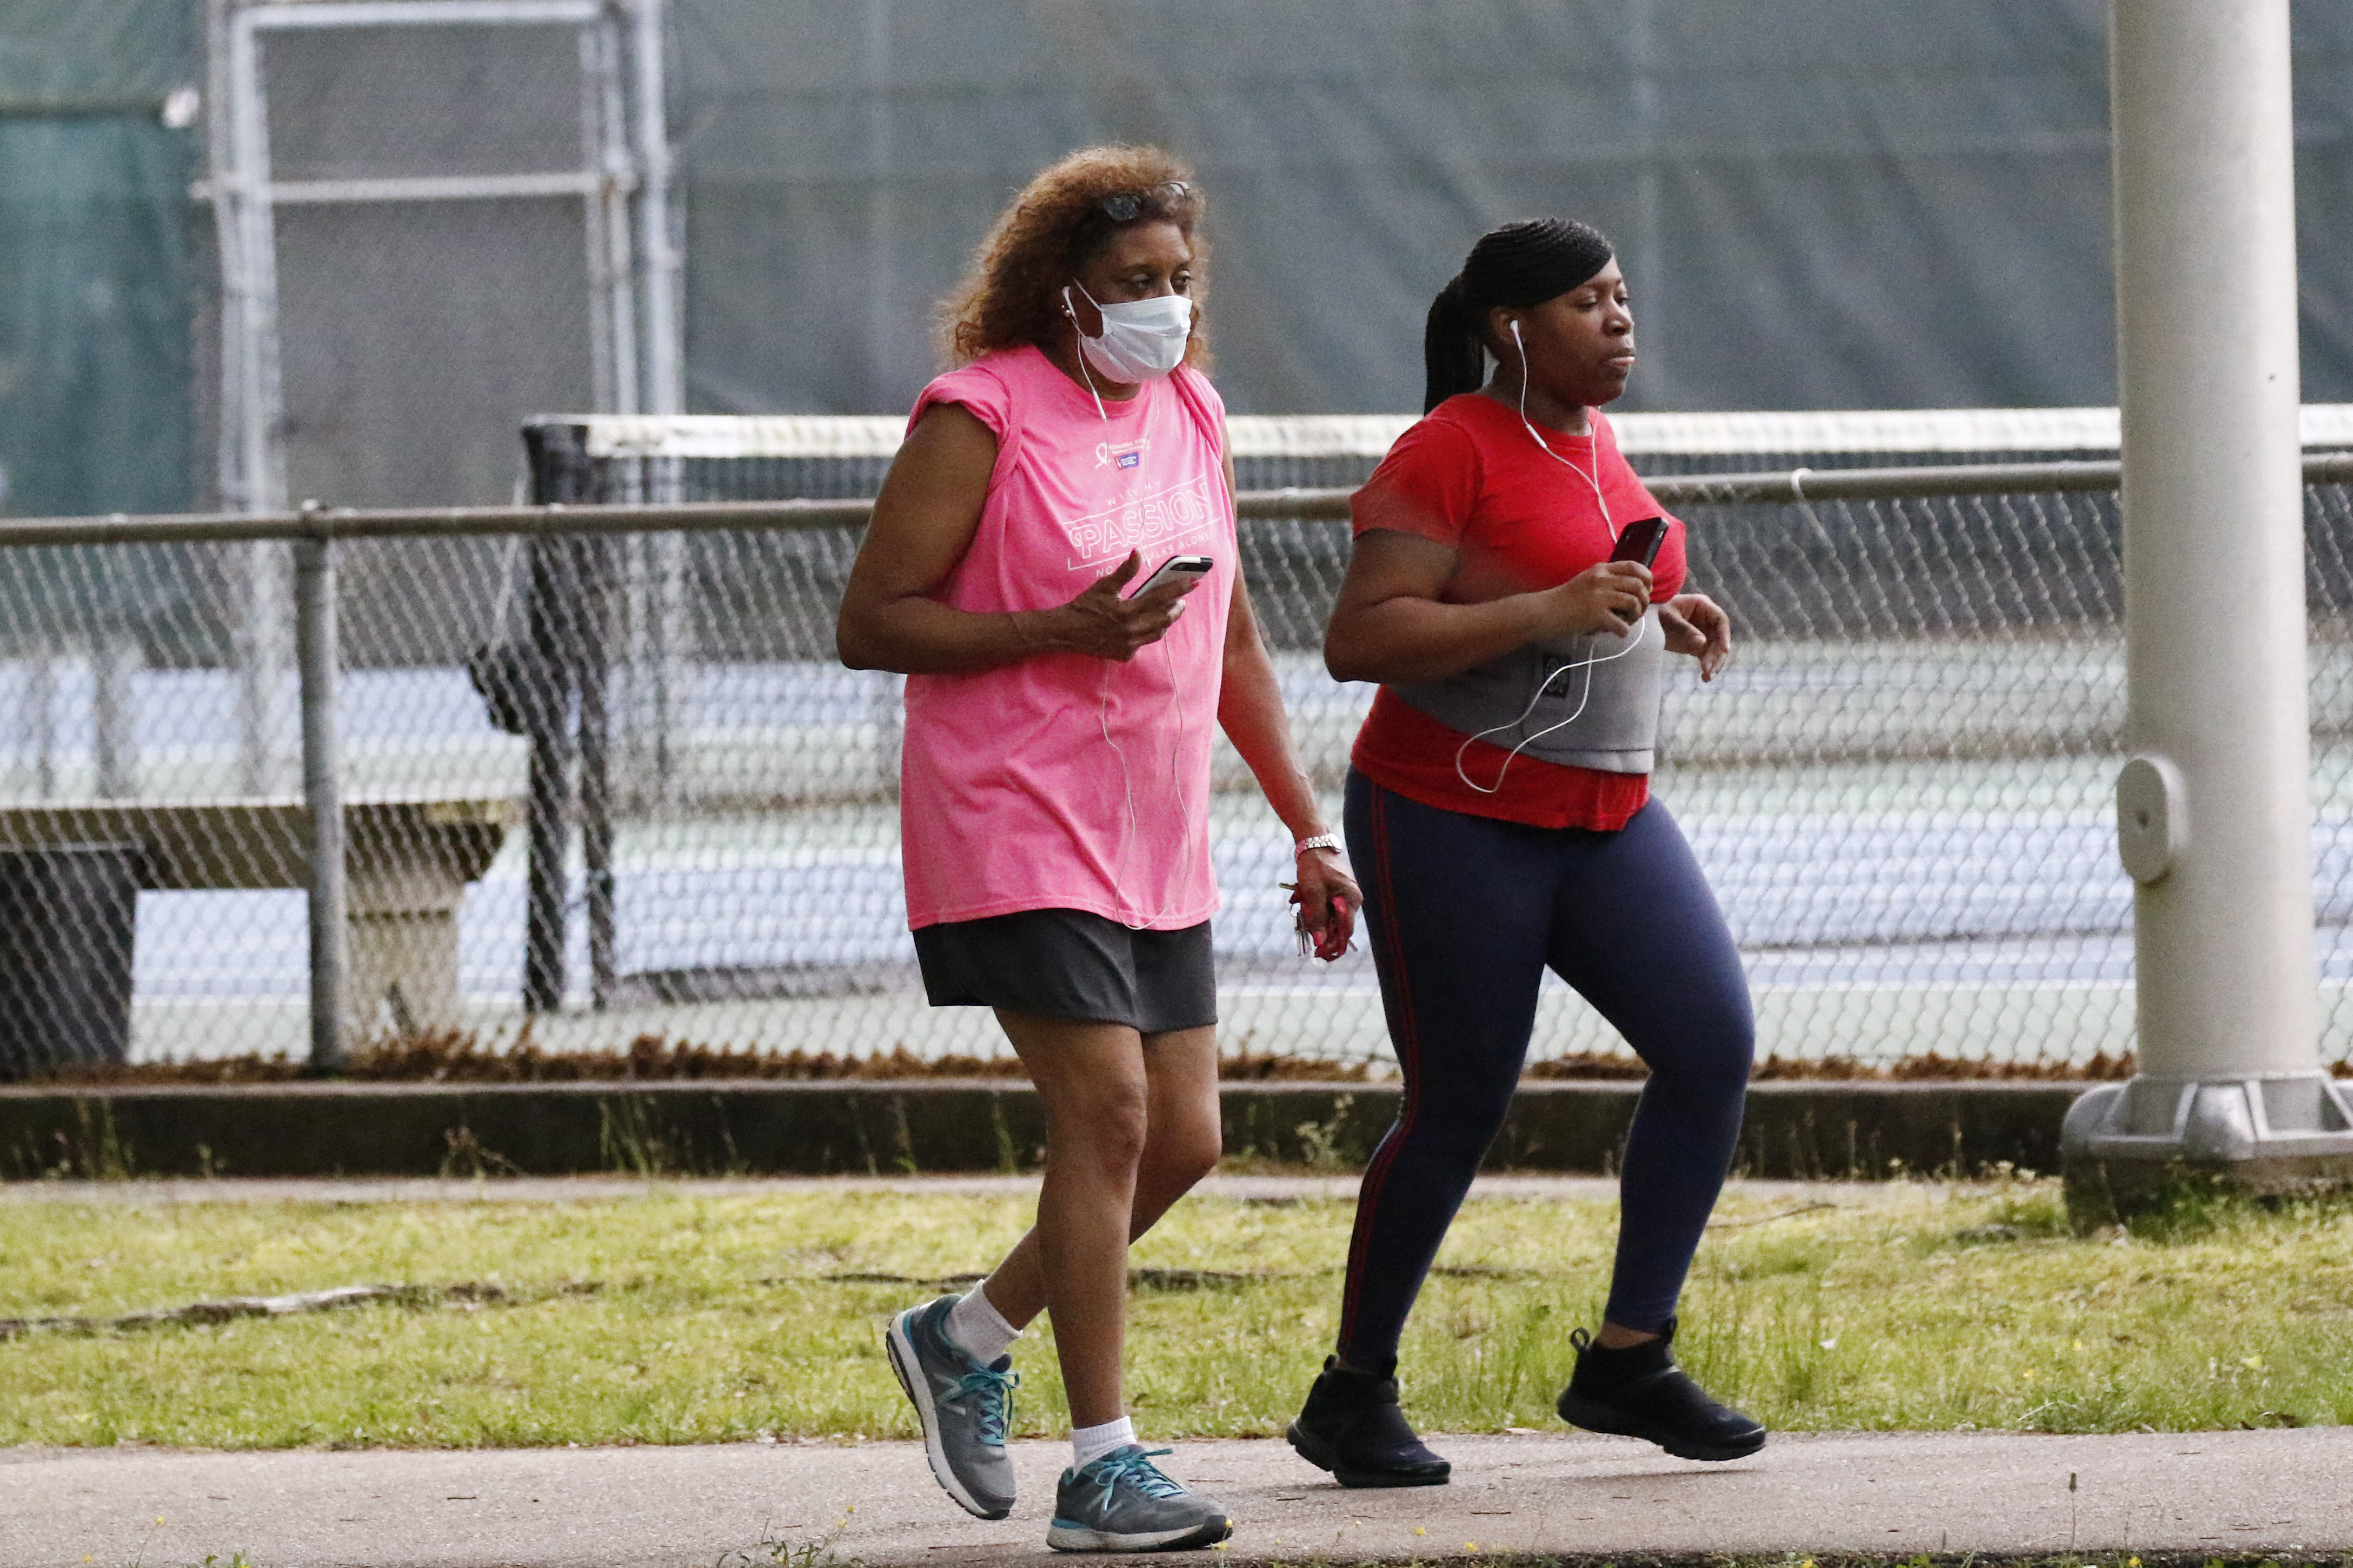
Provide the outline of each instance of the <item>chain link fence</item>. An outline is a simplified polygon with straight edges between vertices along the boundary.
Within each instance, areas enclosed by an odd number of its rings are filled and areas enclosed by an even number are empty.
[[[337,524],[338,541],[340,788],[348,847],[346,1038],[451,1031],[554,1047],[619,1047],[639,1037],[848,1054],[999,1055],[1006,1047],[986,1013],[923,1005],[905,931],[897,855],[897,679],[835,663],[830,627],[859,535],[854,505],[739,528],[679,510],[666,531],[497,535],[543,518]],[[1739,656],[1712,686],[1680,669],[1667,696],[1658,794],[1690,833],[1749,962],[1764,1050],[1799,1057],[2080,1059],[2132,1046],[2130,883],[2115,862],[2110,798],[2125,718],[2118,531],[2113,481],[2060,469],[1848,475],[1764,485],[1710,477],[1705,461],[1655,486],[1690,526],[1692,581],[1734,611]],[[252,633],[254,605],[293,581],[284,542],[20,546],[1,552],[0,778],[0,1072],[103,1058],[301,1052],[308,1043],[310,819],[301,798],[299,678]],[[1364,953],[1327,968],[1297,957],[1283,893],[1289,839],[1230,751],[1220,751],[1212,808],[1223,1043],[1232,1051],[1384,1061],[1379,999]],[[2314,782],[2326,1055],[2353,1049],[2353,489],[2335,481],[2307,488]],[[1348,550],[1342,497],[1329,489],[1248,506],[1243,562],[1311,773],[1335,801],[1370,689],[1330,681],[1316,650]],[[534,426],[533,479],[540,500],[724,509],[763,495],[868,495],[886,463],[861,448],[795,458],[696,455],[692,442],[629,440],[596,421]],[[1295,430],[1280,452],[1238,443],[1244,489],[1356,483],[1378,450],[1322,451]],[[1565,987],[1547,982],[1536,1055],[1619,1048],[1615,1035]]]

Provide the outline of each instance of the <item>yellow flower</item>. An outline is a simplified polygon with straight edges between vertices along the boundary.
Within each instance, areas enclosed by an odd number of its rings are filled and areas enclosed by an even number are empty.
[[[1415,1536],[1419,1537],[1427,1535],[1426,1528],[1418,1525],[1413,1528],[1411,1533]]]

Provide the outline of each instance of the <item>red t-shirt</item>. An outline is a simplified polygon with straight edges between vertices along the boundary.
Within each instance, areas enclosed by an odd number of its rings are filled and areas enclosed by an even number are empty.
[[[1539,450],[1516,411],[1482,394],[1451,397],[1401,437],[1351,503],[1354,532],[1388,530],[1425,537],[1459,552],[1460,564],[1440,596],[1446,603],[1479,603],[1558,584],[1609,557],[1615,542],[1612,526],[1666,514],[1622,458],[1607,418],[1591,410],[1592,437],[1572,437],[1536,427],[1553,452],[1577,471]],[[1383,686],[1354,746],[1352,763],[1374,782],[1428,805],[1544,827],[1620,828],[1648,800],[1648,777],[1547,763],[1522,753],[1504,766],[1509,749],[1466,738],[1413,708]],[[1680,593],[1687,571],[1683,524],[1669,516],[1669,532],[1652,565],[1655,602]],[[1486,785],[1501,775],[1502,786],[1492,795],[1469,787],[1456,770],[1459,752],[1461,770]],[[1605,517],[1585,474],[1594,475],[1609,510]]]

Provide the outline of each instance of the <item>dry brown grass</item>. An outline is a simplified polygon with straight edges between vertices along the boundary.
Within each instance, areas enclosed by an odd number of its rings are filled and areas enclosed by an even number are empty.
[[[1953,1058],[1931,1053],[1884,1063],[1865,1062],[1852,1058],[1793,1058],[1772,1056],[1757,1064],[1751,1077],[1757,1081],[1977,1081],[1998,1080],[2050,1081],[2121,1080],[2132,1077],[2135,1060],[2131,1053],[2100,1054],[2081,1063],[2054,1060],[2000,1061]],[[1529,1064],[1525,1076],[1531,1079],[1568,1080],[1624,1080],[1643,1079],[1647,1071],[1637,1058],[1622,1053],[1583,1053]]]
[[[524,1037],[510,1046],[493,1046],[469,1031],[437,1031],[375,1039],[353,1051],[343,1077],[353,1081],[491,1083],[718,1080],[867,1081],[964,1079],[1019,1079],[1026,1075],[1011,1056],[918,1058],[902,1047],[868,1057],[696,1043],[646,1034],[621,1050],[553,1050]],[[2073,1062],[2056,1059],[1999,1061],[1925,1054],[1882,1064],[1848,1058],[1795,1058],[1772,1056],[1757,1064],[1752,1077],[1760,1081],[2116,1081],[2132,1077],[2136,1058],[2126,1051]],[[287,1056],[249,1056],[61,1069],[42,1081],[75,1085],[141,1086],[282,1083],[309,1076],[305,1062]],[[1337,1063],[1272,1054],[1239,1054],[1223,1058],[1220,1076],[1228,1081],[1362,1082],[1371,1079],[1373,1063]],[[1525,1076],[1531,1080],[1633,1081],[1648,1071],[1631,1054],[1588,1052],[1529,1063]],[[2332,1068],[2337,1078],[2353,1078],[2353,1062],[2337,1062]]]
[[[675,1041],[653,1035],[641,1036],[623,1050],[560,1051],[543,1047],[528,1037],[503,1047],[488,1045],[470,1031],[432,1031],[374,1040],[353,1051],[342,1077],[352,1081],[492,1083],[732,1080],[825,1081],[1024,1078],[1020,1063],[1010,1056],[918,1058],[900,1047],[886,1054],[854,1056]],[[47,1075],[42,1081],[73,1085],[142,1086],[286,1083],[310,1075],[302,1059],[282,1056],[247,1055],[215,1058],[65,1068]],[[1368,1075],[1368,1064],[1341,1064],[1270,1055],[1232,1055],[1222,1059],[1221,1076],[1232,1080],[1363,1081]]]

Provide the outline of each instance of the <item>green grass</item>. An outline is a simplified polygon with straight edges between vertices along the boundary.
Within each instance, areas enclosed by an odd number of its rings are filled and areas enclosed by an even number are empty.
[[[1029,1203],[1017,1197],[862,1192],[704,1198],[680,1184],[625,1200],[566,1203],[0,1205],[0,1316],[95,1316],[211,1298],[375,1282],[495,1283],[504,1293],[490,1302],[387,1302],[290,1318],[88,1331],[37,1331],[0,1343],[0,1443],[80,1445],[128,1441],[226,1447],[517,1445],[913,1436],[913,1425],[879,1349],[879,1324],[927,1286],[838,1279],[865,1273],[927,1279],[985,1268],[1028,1223]],[[2353,1208],[2199,1209],[2158,1238],[2076,1239],[2065,1231],[2058,1186],[2048,1181],[1957,1189],[1915,1184],[1822,1188],[1838,1208],[1778,1217],[1792,1199],[1736,1194],[1707,1241],[1685,1300],[1683,1358],[1696,1374],[1778,1428],[2176,1429],[2353,1420]],[[1334,1331],[1350,1204],[1198,1199],[1139,1245],[1128,1356],[1135,1414],[1150,1436],[1276,1435],[1293,1413]],[[1467,1205],[1417,1311],[1403,1354],[1408,1409],[1425,1428],[1551,1428],[1572,1326],[1594,1322],[1615,1224],[1613,1204],[1494,1198]],[[1043,1326],[1021,1346],[1020,1431],[1058,1433],[1066,1412]]]

